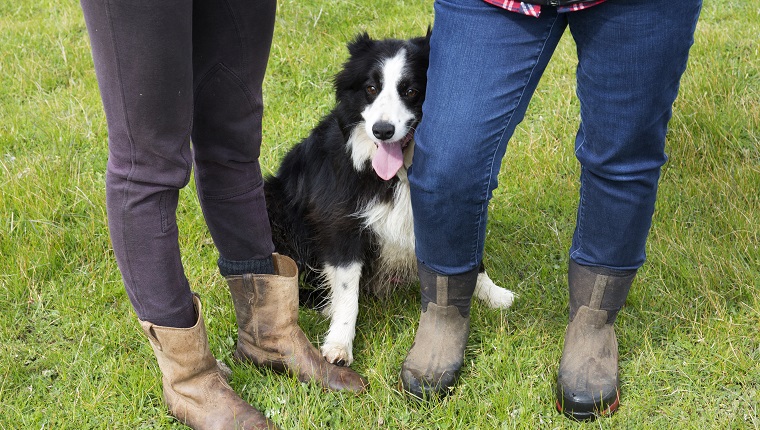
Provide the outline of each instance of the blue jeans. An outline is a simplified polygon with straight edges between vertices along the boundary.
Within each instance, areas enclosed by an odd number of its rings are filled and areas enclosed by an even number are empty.
[[[499,9],[480,0],[436,0],[434,23],[427,91],[422,121],[416,133],[415,160],[410,173],[418,261],[443,275],[461,274],[477,267],[482,259],[489,201],[497,184],[497,176],[509,140],[524,115],[536,86],[567,26],[577,46],[576,93],[581,105],[580,123],[575,142],[575,153],[581,165],[579,203],[570,256],[578,264],[621,270],[637,270],[645,261],[645,244],[651,224],[661,166],[666,162],[665,136],[701,7],[701,0],[611,0],[583,11],[558,14],[555,8],[544,7],[539,19]]]

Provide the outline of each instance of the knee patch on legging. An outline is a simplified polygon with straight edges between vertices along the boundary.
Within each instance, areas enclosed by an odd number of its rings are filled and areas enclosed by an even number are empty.
[[[224,200],[245,194],[261,186],[262,180],[258,159],[261,142],[261,118],[262,104],[259,96],[251,93],[235,73],[221,63],[204,77],[196,92],[192,138],[198,188],[201,198],[212,200]]]
[[[196,89],[194,109],[194,120],[192,138],[196,162],[208,162],[225,163],[230,162],[245,163],[257,160],[260,154],[261,134],[261,123],[263,107],[261,95],[252,93],[235,73],[223,64],[219,64],[208,72]]]

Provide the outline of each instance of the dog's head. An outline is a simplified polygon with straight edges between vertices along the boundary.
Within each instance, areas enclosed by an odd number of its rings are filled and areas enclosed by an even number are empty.
[[[392,179],[402,168],[411,165],[414,131],[422,116],[422,105],[425,99],[426,75],[429,59],[429,44],[430,30],[426,36],[407,40],[388,39],[380,40],[371,39],[367,33],[361,34],[348,44],[350,56],[343,69],[335,78],[336,95],[338,104],[342,109],[357,112],[357,116],[349,143],[355,167],[359,170],[363,169],[370,160],[375,173],[384,180]]]

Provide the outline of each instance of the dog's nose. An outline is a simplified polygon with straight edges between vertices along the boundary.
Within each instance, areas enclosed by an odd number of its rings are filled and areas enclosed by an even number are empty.
[[[373,135],[377,138],[381,140],[387,140],[391,138],[395,133],[395,129],[394,125],[386,121],[379,121],[373,125],[372,129]]]

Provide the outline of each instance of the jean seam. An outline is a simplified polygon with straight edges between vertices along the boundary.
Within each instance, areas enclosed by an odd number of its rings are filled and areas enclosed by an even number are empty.
[[[577,237],[576,249],[572,251],[570,258],[574,259],[580,252],[583,241],[584,232],[583,230],[585,211],[585,200],[586,186],[584,186],[584,182],[586,182],[585,168],[581,165],[580,179],[579,200],[577,214],[576,227],[577,233],[576,237]]]
[[[577,239],[576,248],[570,253],[570,258],[573,258],[580,253],[581,245],[584,236],[583,227],[583,222],[585,214],[585,198],[586,186],[584,186],[584,182],[586,182],[585,167],[581,164],[578,208],[576,220]],[[579,125],[579,132],[583,134],[583,139],[577,146],[574,152],[577,159],[579,153],[586,143],[586,134],[583,130],[585,124],[581,121]],[[577,96],[580,103],[581,95],[577,93]],[[573,245],[571,245],[572,250]]]
[[[161,192],[159,200],[159,206],[161,221],[161,227],[162,233],[167,233],[169,230],[169,216],[167,208],[168,208],[168,197],[169,190]]]
[[[240,50],[239,52],[243,53],[247,52],[244,47],[243,39],[241,35],[242,33],[237,19],[232,6],[228,0],[223,2],[228,12],[231,20],[235,29],[235,34],[237,37]],[[246,55],[242,60],[243,64],[249,59]],[[246,88],[246,93],[249,90]]]

